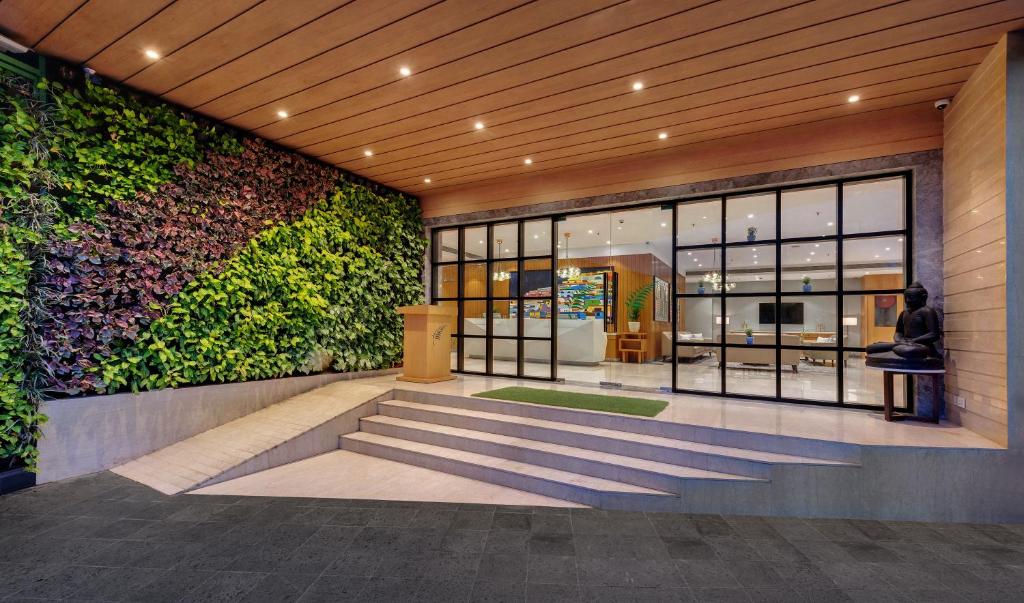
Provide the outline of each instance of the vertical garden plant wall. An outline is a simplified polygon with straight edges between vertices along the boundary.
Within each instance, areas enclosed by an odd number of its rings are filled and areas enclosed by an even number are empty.
[[[398,193],[358,182],[338,170],[198,118],[167,105],[92,81],[75,86],[45,83],[46,101],[33,104],[37,118],[24,108],[32,91],[11,79],[3,85],[3,148],[21,149],[21,155],[5,153],[0,185],[4,212],[0,232],[0,296],[0,362],[4,365],[2,425],[4,434],[2,455],[32,465],[38,417],[26,413],[21,427],[3,422],[13,408],[31,412],[39,397],[104,393],[271,378],[331,369],[345,371],[389,367],[401,357],[401,321],[394,308],[423,301],[421,274],[425,241],[417,202]],[[36,198],[33,216],[18,215],[19,199]],[[7,444],[13,432],[23,448]]]

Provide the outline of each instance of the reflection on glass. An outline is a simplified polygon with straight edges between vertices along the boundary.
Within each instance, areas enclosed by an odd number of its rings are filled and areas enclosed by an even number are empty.
[[[716,199],[708,201],[692,201],[682,202],[677,205],[677,245],[686,246],[719,243],[721,238],[721,201]]]
[[[485,344],[485,339],[465,338],[464,343],[465,356],[464,361],[464,371],[471,372],[486,372]]]
[[[435,272],[433,298],[454,298],[458,297],[458,265],[443,265],[435,267]]]
[[[551,341],[524,341],[524,376],[543,378],[552,378],[550,365],[551,355]]]
[[[455,229],[438,231],[435,237],[434,254],[434,261],[441,262],[454,261],[458,260],[458,231]]]
[[[516,376],[517,372],[518,346],[516,339],[493,339],[492,343],[493,349],[493,371],[495,374]]]
[[[782,291],[801,292],[824,291],[836,291],[836,261],[837,257],[835,241],[822,241],[788,244],[782,245]]]
[[[484,337],[487,333],[487,322],[486,318],[487,306],[487,302],[483,301],[471,301],[463,301],[463,324],[462,333],[467,335]]]
[[[836,325],[837,300],[835,296],[785,296],[781,298],[781,305],[778,313],[781,317],[783,335],[789,334],[799,336],[798,345],[824,345],[828,347],[834,347],[838,345]]]
[[[475,297],[486,297],[488,289],[487,286],[488,282],[487,265],[484,261],[479,263],[470,263],[464,264],[463,271],[463,295],[468,298]]]
[[[896,177],[869,181],[843,184],[843,234],[900,230],[905,227],[905,181],[903,177]]]
[[[718,352],[717,348],[706,346],[687,346],[677,345],[678,362],[676,373],[676,387],[680,389],[698,391],[719,393],[721,389],[721,375],[717,360]]]
[[[486,227],[473,227],[464,229],[464,237],[463,260],[467,261],[478,260],[482,260],[487,258],[487,231]]]
[[[829,186],[788,190],[782,192],[781,218],[783,238],[791,238],[835,235],[837,231],[837,188],[834,184]]]
[[[727,265],[726,269],[727,281],[735,285],[730,291],[739,293],[750,292],[770,292],[775,291],[775,247],[772,243],[766,245],[731,247],[726,250]]]
[[[737,285],[731,280],[725,279],[722,273],[721,260],[722,251],[718,247],[709,249],[698,249],[682,251],[678,251],[676,261],[677,271],[684,280],[685,285],[683,291],[687,293],[713,295],[721,292],[723,287],[729,289]]]
[[[799,355],[799,372],[782,371],[781,376],[782,397],[801,400],[828,402],[835,402],[837,398],[838,378],[838,354],[834,351],[822,349],[813,349],[815,344],[806,344],[808,348],[796,351]],[[783,353],[792,353],[794,350],[784,350]]]
[[[452,317],[448,325],[448,334],[453,335],[458,333],[458,301],[442,301],[437,303],[437,305],[448,310],[452,313]]]
[[[776,197],[775,193],[761,194],[731,197],[726,198],[725,214],[726,224],[726,242],[738,242],[745,241],[749,242],[771,240],[776,237]]]
[[[721,340],[722,324],[724,319],[728,328],[732,323],[731,315],[723,317],[721,310],[721,302],[719,298],[710,296],[706,298],[681,298],[677,299],[678,317],[678,329],[676,343],[714,345]]]
[[[845,239],[843,245],[843,262],[844,276],[852,281],[846,290],[893,289],[904,289],[904,242],[902,236],[890,236],[880,237]]]
[[[865,368],[863,354],[851,353],[849,358],[845,360],[844,371],[844,401],[849,404],[854,404],[883,407],[882,375],[881,371]],[[894,396],[895,408],[907,409],[906,392],[906,382],[902,374],[894,374]]]
[[[517,295],[516,291],[512,287],[517,275],[518,262],[514,260],[510,261],[497,261],[490,264],[490,278],[492,282],[492,297],[513,297]]]
[[[492,240],[492,259],[503,258],[511,258],[518,257],[518,223],[503,223],[494,225]]]
[[[526,221],[524,225],[525,240],[524,241],[524,256],[531,256],[551,255],[551,219],[543,219],[537,220]]]

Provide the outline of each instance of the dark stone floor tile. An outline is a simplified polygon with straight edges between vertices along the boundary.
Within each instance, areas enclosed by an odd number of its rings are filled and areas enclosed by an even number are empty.
[[[531,520],[531,532],[535,535],[572,535],[572,523],[569,515],[542,514],[534,514]]]
[[[419,589],[416,595],[416,602],[421,603],[461,603],[470,601],[473,585],[473,580],[443,581],[427,579],[420,581]]]
[[[670,558],[665,542],[658,537],[644,536],[640,537],[609,535],[582,535],[576,534],[574,538],[576,553],[579,557],[594,558],[649,559],[666,560]]]
[[[364,526],[368,525],[374,515],[374,509],[366,508],[343,508],[341,509],[332,509],[333,513],[326,523],[330,525],[349,526]]]
[[[81,566],[66,566],[35,581],[13,594],[19,597],[26,598],[55,599],[67,599],[95,584],[101,583],[118,572],[118,568]]]
[[[856,519],[850,520],[850,524],[864,534],[865,537],[872,541],[897,541],[901,540],[900,534],[881,521],[873,520]]]
[[[477,579],[489,582],[507,582],[526,583],[528,558],[526,555],[491,554],[485,554],[480,559],[478,570]]]
[[[494,513],[493,509],[479,510],[459,509],[455,515],[451,525],[451,529],[482,530],[489,530],[492,522]]]
[[[314,574],[280,573],[272,573],[264,576],[253,589],[239,599],[252,603],[285,603],[297,601],[317,578]]]
[[[697,600],[692,591],[687,588],[645,588],[641,587],[632,589],[633,600],[639,603],[691,603]]]
[[[192,602],[210,602],[235,601],[250,594],[266,576],[266,574],[253,572],[229,572],[225,571],[216,573],[188,594],[188,600]]]
[[[726,562],[719,560],[676,560],[676,566],[677,570],[684,580],[687,586],[693,589],[702,588],[740,588],[740,583],[728,569]]]
[[[717,559],[718,556],[715,549],[702,539],[677,538],[673,537],[664,537],[662,538],[671,559]]]
[[[420,510],[415,516],[409,527],[418,528],[440,528],[445,530],[449,529],[454,521],[457,511],[453,509],[449,510],[433,509],[428,510]]]
[[[623,514],[609,513],[603,516],[597,515],[586,515],[578,516],[574,513],[572,517],[572,527],[574,535],[601,535],[639,537],[656,537],[657,531],[644,514]]]
[[[716,552],[721,559],[733,561],[759,561],[763,560],[762,556],[752,547],[749,541],[736,536],[728,536],[724,537],[708,538],[706,541]]]
[[[534,533],[530,535],[528,542],[528,547],[530,555],[575,555],[575,547],[573,537],[569,534],[540,534]]]
[[[323,575],[359,577],[371,577],[376,575],[379,567],[383,561],[383,557],[375,551],[357,550],[350,549],[343,552],[323,571]]]
[[[718,538],[732,536],[736,536],[734,529],[725,519],[720,516],[714,515],[691,515],[690,518],[696,528],[699,535],[703,537]]]
[[[478,530],[453,529],[449,530],[445,533],[441,542],[441,550],[449,553],[472,554],[482,554],[485,548],[489,532]]]
[[[156,520],[126,519],[117,519],[112,521],[103,523],[99,525],[94,525],[93,529],[83,536],[89,538],[112,539],[133,539],[144,530],[153,524]]]
[[[530,531],[532,524],[532,514],[522,513],[515,513],[500,511],[496,511],[492,517],[491,530],[507,530]]]
[[[185,599],[192,592],[213,576],[215,572],[206,571],[171,569],[173,570],[160,570],[150,582],[125,589],[117,599],[123,601],[136,601],[144,603],[168,603]]]
[[[526,600],[530,603],[578,603],[581,599],[578,585],[574,584],[558,584],[536,583],[528,583],[526,589]]]
[[[716,603],[751,603],[752,600],[749,595],[747,590],[740,588],[695,588],[691,590],[694,596],[694,600],[699,602]]]
[[[394,508],[383,508],[375,509],[367,525],[371,526],[392,527],[411,527],[412,524],[418,512],[416,509],[398,507]]]
[[[300,599],[301,603],[329,603],[339,601],[357,601],[360,593],[368,582],[368,578],[349,576],[329,576],[325,575],[320,577],[309,586]]]
[[[812,562],[820,565],[825,564],[840,563],[858,561],[850,553],[847,549],[833,542],[824,540],[792,540],[791,543]]]
[[[106,601],[123,600],[127,594],[135,592],[164,577],[168,570],[149,568],[118,568],[113,571],[91,580],[81,588],[74,592],[71,598],[78,600],[102,600]]]
[[[524,554],[528,552],[529,548],[530,533],[528,531],[518,530],[492,529],[488,534],[485,547],[485,553],[490,554]]]
[[[462,581],[475,579],[478,573],[482,555],[472,554],[433,554],[429,559],[423,578],[444,581]]]
[[[810,561],[808,557],[799,549],[788,541],[784,539],[776,540],[748,540],[748,545],[764,560],[770,562],[790,562],[801,563]]]
[[[529,556],[527,580],[532,583],[563,584],[576,584],[578,580],[577,559],[573,556],[532,555]]]
[[[758,517],[741,517],[737,518],[726,518],[727,522],[735,534],[741,538],[748,540],[783,540],[782,536],[766,519]]]
[[[777,565],[761,561],[750,561],[737,560],[726,562],[727,568],[744,588],[767,587],[783,587],[785,583],[784,579],[773,569]]]
[[[701,534],[696,525],[690,518],[682,514],[672,513],[648,513],[647,516],[659,536],[666,538],[677,538],[693,540],[698,540],[702,538]]]
[[[868,562],[848,561],[818,565],[822,572],[839,588],[850,590],[864,590],[884,588],[889,588],[882,576],[881,564]]]
[[[65,539],[46,536],[35,537],[23,536],[15,536],[7,539],[0,549],[0,562],[32,564],[66,564],[75,562],[85,557],[105,550],[114,545],[115,541],[92,539]]]
[[[474,603],[517,603],[526,601],[526,582],[493,581],[478,579],[473,586],[470,598]]]
[[[895,562],[900,561],[900,557],[895,551],[875,543],[864,541],[838,541],[835,543],[848,553],[852,559],[859,561],[882,562]]]
[[[871,540],[863,531],[859,529],[849,520],[837,519],[814,519],[807,522],[822,534],[829,540],[835,542],[871,542]]]
[[[0,565],[0,577],[2,577],[3,586],[0,590],[0,599],[4,598],[4,595],[12,595],[60,571],[65,566],[58,564],[23,564],[3,562]]]
[[[359,600],[365,602],[387,602],[414,601],[420,586],[419,581],[412,578],[397,578],[380,577],[370,579],[359,595]]]

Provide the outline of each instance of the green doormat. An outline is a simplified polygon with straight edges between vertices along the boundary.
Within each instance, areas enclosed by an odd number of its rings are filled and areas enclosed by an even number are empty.
[[[649,417],[654,417],[667,407],[668,402],[659,400],[551,390],[523,387],[507,387],[499,389],[476,393],[473,397],[517,401],[552,406],[608,412]]]

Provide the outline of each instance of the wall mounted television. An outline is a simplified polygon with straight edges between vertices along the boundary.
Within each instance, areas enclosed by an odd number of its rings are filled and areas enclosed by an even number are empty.
[[[804,320],[804,303],[783,303],[779,304],[779,322],[782,324],[803,324]],[[759,324],[776,324],[776,303],[759,303]]]

